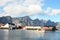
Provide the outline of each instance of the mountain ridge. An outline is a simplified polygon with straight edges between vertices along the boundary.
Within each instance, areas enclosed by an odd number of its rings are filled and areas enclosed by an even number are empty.
[[[19,23],[26,23],[23,25],[30,26],[56,26],[57,25],[56,22],[55,22],[48,20],[49,21],[43,20],[36,19],[32,20],[29,16],[26,16],[22,17],[18,17],[17,20],[19,19]],[[13,17],[13,19],[14,19],[14,18]]]
[[[0,23],[10,23],[19,24],[20,23],[25,26],[54,26],[58,25],[54,22],[50,20],[46,21],[47,20],[42,20],[36,19],[32,20],[29,16],[19,17],[12,18],[11,16],[4,16],[0,17]]]

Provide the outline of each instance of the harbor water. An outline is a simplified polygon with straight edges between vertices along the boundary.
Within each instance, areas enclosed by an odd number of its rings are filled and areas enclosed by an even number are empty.
[[[0,29],[0,40],[60,40],[60,31],[53,31],[55,32],[51,31],[48,31],[44,32],[31,30],[23,30],[17,29],[19,30],[15,29],[17,30],[12,30]]]

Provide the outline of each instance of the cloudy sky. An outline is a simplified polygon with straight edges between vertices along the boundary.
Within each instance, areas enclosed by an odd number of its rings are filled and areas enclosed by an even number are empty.
[[[0,17],[3,16],[9,16],[16,17],[29,16],[33,19],[39,18],[40,19],[50,20],[56,22],[60,22],[60,0],[0,0]]]

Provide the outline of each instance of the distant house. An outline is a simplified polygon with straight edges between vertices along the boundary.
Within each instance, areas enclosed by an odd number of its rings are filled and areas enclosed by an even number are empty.
[[[16,28],[19,29],[23,29],[24,26],[22,26],[22,23],[18,23],[17,25],[16,23]]]
[[[8,23],[9,25],[9,29],[15,29],[16,27],[16,25],[12,23]]]
[[[23,25],[21,23],[17,23],[16,26],[18,27]]]
[[[34,26],[36,27],[32,26],[26,26],[25,29],[30,30],[41,30],[41,27],[39,26]]]
[[[1,28],[9,28],[9,24],[8,23],[4,25],[5,26],[1,25]]]
[[[52,30],[52,31],[56,30],[56,27],[54,26],[45,26],[43,27],[42,28],[42,29],[47,30]]]
[[[42,27],[43,30],[48,30],[50,28],[46,27]]]
[[[6,28],[11,29],[15,27],[17,27],[12,23],[7,23],[3,25],[2,24],[0,28]]]
[[[5,25],[2,23],[0,23],[0,27],[3,26]]]

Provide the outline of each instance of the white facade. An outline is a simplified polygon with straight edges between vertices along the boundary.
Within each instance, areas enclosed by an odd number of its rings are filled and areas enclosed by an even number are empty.
[[[27,28],[32,29],[42,29],[40,28],[42,27],[38,26],[33,27],[35,26],[26,26],[25,29],[29,29]]]

